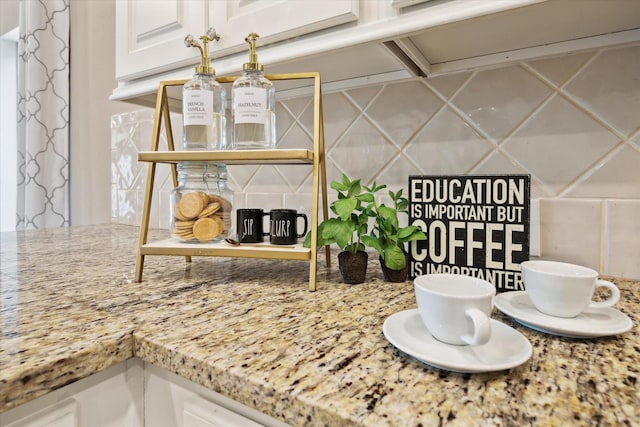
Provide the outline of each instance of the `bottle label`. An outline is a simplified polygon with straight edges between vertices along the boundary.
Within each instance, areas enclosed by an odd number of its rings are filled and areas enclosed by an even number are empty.
[[[258,123],[263,124],[266,122],[267,98],[267,90],[262,88],[252,87],[245,88],[234,88],[234,121],[236,124],[241,123]]]
[[[213,118],[213,92],[208,90],[203,90],[198,89],[185,91],[183,95],[183,117],[184,125],[207,125],[212,126]]]

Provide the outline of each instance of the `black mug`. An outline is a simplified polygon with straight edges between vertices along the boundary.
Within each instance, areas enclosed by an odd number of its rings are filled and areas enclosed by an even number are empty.
[[[263,217],[269,214],[260,209],[237,209],[237,227],[238,231],[237,236],[239,242],[244,243],[256,243],[263,242],[264,236],[270,234],[263,232]]]
[[[308,223],[307,216],[302,213],[297,213],[297,211],[293,209],[274,209],[269,212],[270,218],[270,243],[277,245],[288,245],[295,244],[298,238],[302,237],[307,233]],[[304,222],[303,232],[299,233],[297,231],[297,218],[302,218]]]

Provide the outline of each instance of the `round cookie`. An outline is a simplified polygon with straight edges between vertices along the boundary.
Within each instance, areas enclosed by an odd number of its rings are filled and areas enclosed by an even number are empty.
[[[210,217],[208,217],[214,220],[217,224],[220,230],[220,231],[218,234],[229,231],[226,229],[224,222],[221,217],[215,215]]]
[[[206,207],[209,203],[209,197],[207,193],[203,192],[198,192],[199,196],[203,199],[204,206]]]
[[[196,239],[203,241],[207,241],[212,239],[217,236],[222,232],[223,228],[218,221],[214,220],[213,218],[205,217],[206,218],[201,218],[196,221],[193,227],[193,233]]]
[[[226,199],[218,195],[213,194],[209,194],[209,199],[210,203],[216,202],[220,203],[222,212],[230,212],[232,208],[232,204]]]
[[[177,236],[178,238],[186,241],[195,239],[195,236],[191,233],[192,234],[178,235]]]
[[[177,203],[174,207],[173,211],[175,219],[181,221],[186,221],[190,219],[188,218],[186,218],[180,211],[179,206]]]
[[[220,210],[221,206],[219,202],[212,202],[207,205],[198,216],[200,218],[212,215]]]
[[[176,229],[174,228],[172,233],[174,237],[176,237],[182,240],[191,240],[195,238],[194,234],[193,233],[192,228],[186,229]]]
[[[192,219],[198,216],[205,206],[203,198],[201,197],[199,193],[185,193],[180,200],[177,205],[180,213],[187,219]]]

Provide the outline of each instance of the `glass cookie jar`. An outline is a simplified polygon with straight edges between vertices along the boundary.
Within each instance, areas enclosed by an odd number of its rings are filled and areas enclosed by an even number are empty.
[[[232,223],[233,193],[227,185],[227,170],[225,164],[210,162],[186,162],[177,164],[178,180],[178,186],[171,191],[170,208],[170,232],[172,237],[184,242],[208,242],[221,240],[233,236]]]

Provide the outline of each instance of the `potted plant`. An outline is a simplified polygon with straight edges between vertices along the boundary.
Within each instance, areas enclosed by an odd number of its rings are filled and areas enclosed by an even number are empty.
[[[394,206],[387,206],[383,203],[379,205],[375,202],[374,194],[380,190],[386,188],[386,184],[378,186],[374,183],[371,189],[367,189],[374,199],[373,204],[370,208],[375,217],[375,224],[370,234],[362,238],[363,243],[373,248],[379,253],[381,266],[385,280],[393,282],[403,282],[407,280],[408,274],[408,255],[405,249],[405,243],[416,240],[426,240],[427,236],[419,227],[411,225],[400,227],[398,213],[408,214],[408,200],[402,196],[402,189],[396,192],[389,191],[389,195]]]
[[[362,238],[368,234],[368,218],[373,215],[371,210],[374,200],[373,194],[369,191],[364,191],[359,179],[351,180],[343,173],[341,181],[332,181],[331,186],[337,193],[338,199],[331,203],[330,209],[336,216],[325,220],[318,225],[317,234],[317,246],[336,244],[341,250],[338,256],[339,269],[344,282],[350,284],[356,284],[364,282],[366,274],[368,255],[362,242]],[[302,246],[309,248],[311,243],[311,235],[309,231]]]

